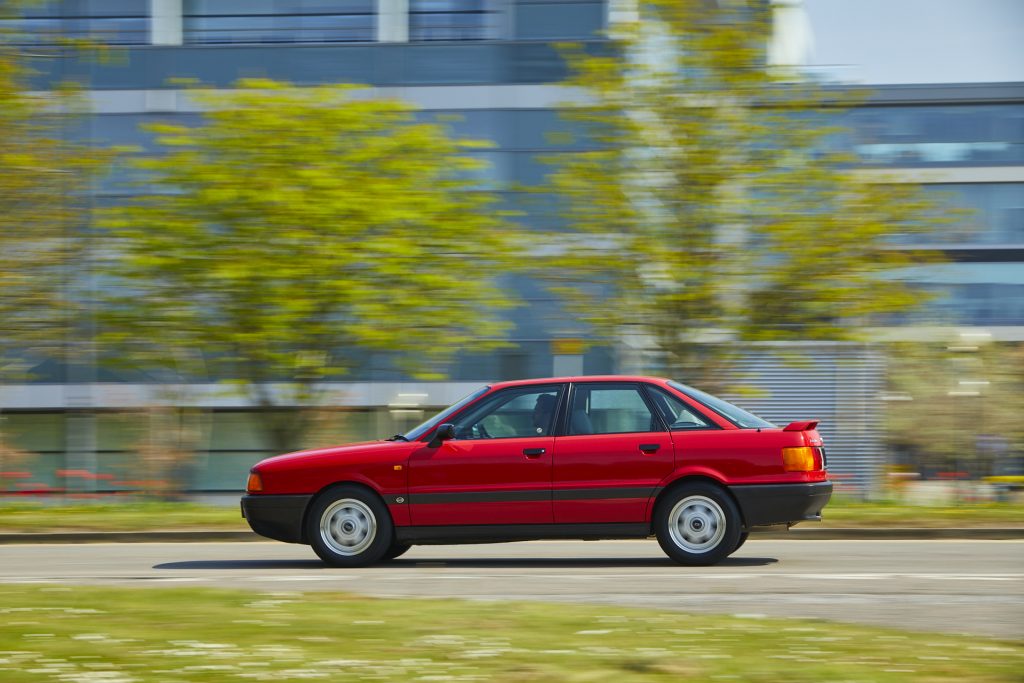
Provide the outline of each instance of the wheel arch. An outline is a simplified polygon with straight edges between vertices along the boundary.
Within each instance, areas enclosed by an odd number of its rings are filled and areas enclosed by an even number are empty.
[[[746,522],[743,509],[730,487],[720,479],[705,473],[690,473],[674,479],[663,487],[648,506],[646,523],[654,533],[655,512],[659,505],[676,491],[686,485],[697,483],[709,484],[723,491],[735,504],[740,516],[742,528],[746,529]]]
[[[314,494],[310,498],[303,512],[301,528],[301,542],[308,545],[310,542],[307,532],[309,515],[317,501],[332,490],[344,486],[349,486],[362,489],[379,500],[391,519],[392,524],[394,524],[394,520],[389,508],[381,493],[368,483],[356,480],[339,480],[326,485],[322,487]]]

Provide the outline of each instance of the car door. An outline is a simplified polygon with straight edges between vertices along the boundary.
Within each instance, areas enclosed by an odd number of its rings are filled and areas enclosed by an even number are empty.
[[[673,444],[669,432],[652,408],[639,383],[631,382],[573,383],[563,424],[555,445],[553,496],[554,522],[563,524],[644,522],[648,502],[658,483],[672,471],[674,464]]]
[[[411,522],[416,526],[467,525],[550,524],[553,520],[551,501],[552,459],[554,447],[553,428],[564,385],[550,384],[507,388],[486,396],[452,420],[457,436],[440,444],[425,444],[411,455],[409,461],[409,499]]]

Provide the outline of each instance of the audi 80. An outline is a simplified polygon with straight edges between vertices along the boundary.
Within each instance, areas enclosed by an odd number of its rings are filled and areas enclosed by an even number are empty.
[[[831,495],[825,451],[814,421],[793,422],[782,429],[721,399],[671,380],[634,375],[537,379],[497,383],[483,387],[408,432],[383,440],[297,452],[262,460],[251,469],[246,492],[241,501],[242,513],[255,533],[280,541],[308,544],[328,564],[345,567],[364,566],[398,557],[413,545],[494,542],[542,539],[611,539],[656,537],[667,556],[684,565],[713,565],[737,550],[755,529],[819,519]]]

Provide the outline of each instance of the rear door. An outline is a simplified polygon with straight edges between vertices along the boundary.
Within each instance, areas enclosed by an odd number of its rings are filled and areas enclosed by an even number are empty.
[[[554,523],[624,523],[644,521],[648,502],[656,487],[674,468],[673,440],[639,383],[627,382],[573,383],[567,413],[555,445],[553,493]]]

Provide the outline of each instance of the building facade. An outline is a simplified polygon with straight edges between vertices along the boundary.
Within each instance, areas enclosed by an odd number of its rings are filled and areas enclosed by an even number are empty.
[[[558,224],[550,203],[526,200],[514,187],[542,184],[547,168],[537,155],[574,149],[549,134],[565,129],[556,107],[572,95],[560,84],[567,74],[556,43],[598,41],[618,10],[599,0],[66,0],[39,4],[5,26],[16,41],[33,47],[34,86],[42,91],[70,77],[85,84],[90,112],[75,124],[74,135],[100,145],[152,146],[139,124],[158,121],[198,122],[200,112],[174,80],[188,78],[210,88],[229,88],[240,77],[268,77],[301,85],[345,82],[363,84],[371,93],[404,98],[419,106],[422,117],[446,117],[456,135],[492,140],[496,146],[480,153],[489,164],[483,176],[532,227],[548,228]],[[937,296],[927,307],[893,323],[888,335],[937,338],[975,329],[1001,340],[1024,340],[1024,84],[880,87],[864,105],[846,115],[850,133],[841,142],[860,157],[866,173],[886,172],[888,182],[919,181],[954,205],[976,210],[926,244],[894,241],[899,248],[941,247],[950,262],[909,274]],[[92,364],[62,366],[39,359],[30,382],[0,386],[3,444],[0,485],[4,492],[131,490],[158,478],[195,492],[229,492],[241,489],[249,466],[270,453],[259,435],[258,416],[245,401],[213,383],[168,386]],[[416,423],[485,382],[522,377],[652,370],[642,355],[624,345],[580,346],[576,340],[585,332],[538,283],[521,279],[509,282],[527,304],[510,314],[515,325],[509,350],[459,357],[447,382],[414,383],[382,357],[367,356],[348,382],[331,385],[310,444],[385,436]],[[803,348],[803,373],[786,372],[792,348],[751,346],[742,371],[756,398],[729,397],[772,420],[821,418],[834,472],[859,491],[874,487],[884,456],[877,399],[883,389],[884,363],[870,346],[820,343]],[[116,46],[106,59],[83,56],[60,46],[57,38],[86,38]],[[96,204],[117,202],[126,190],[115,176],[96,191]],[[174,468],[161,463],[175,450],[194,454]]]

